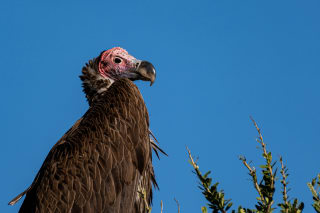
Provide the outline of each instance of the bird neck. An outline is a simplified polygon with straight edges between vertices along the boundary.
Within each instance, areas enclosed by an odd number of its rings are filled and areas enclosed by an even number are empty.
[[[114,81],[113,79],[104,77],[101,76],[98,70],[98,64],[100,59],[99,57],[91,60],[82,68],[82,74],[80,77],[81,81],[82,79],[82,84],[83,90],[86,96],[87,100],[90,106],[103,92],[107,91]]]

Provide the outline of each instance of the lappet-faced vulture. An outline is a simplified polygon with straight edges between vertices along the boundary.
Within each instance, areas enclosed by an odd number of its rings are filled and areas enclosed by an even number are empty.
[[[102,52],[98,57],[91,60],[84,66],[80,77],[83,83],[83,89],[90,106],[88,110],[62,137],[53,147],[47,156],[30,187],[8,203],[13,206],[24,194],[26,196],[19,212],[39,213],[37,212],[85,213],[89,212],[96,213],[100,212],[113,213],[135,213],[146,212],[147,206],[152,202],[152,183],[157,187],[152,164],[152,149],[163,152],[150,137],[149,122],[148,113],[143,99],[137,87],[132,81],[139,80],[154,82],[156,75],[153,65],[146,61],[138,60],[119,46]]]

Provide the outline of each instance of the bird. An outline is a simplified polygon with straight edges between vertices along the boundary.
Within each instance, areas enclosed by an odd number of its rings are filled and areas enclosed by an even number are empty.
[[[61,138],[51,149],[30,186],[23,192],[8,203],[14,206],[25,194],[25,198],[20,208],[19,213],[61,212],[76,213],[94,212],[117,213],[125,212],[130,213],[147,212],[152,202],[152,188],[158,188],[152,163],[152,149],[158,156],[158,151],[167,154],[155,143],[156,139],[149,128],[149,115],[143,98],[139,90],[133,81],[138,80],[149,81],[151,86],[154,82],[156,77],[155,68],[150,62],[136,59],[121,47],[115,47],[108,50],[102,51],[99,56],[88,61],[82,69],[82,74],[80,78],[82,82],[83,91],[89,104],[88,110]]]

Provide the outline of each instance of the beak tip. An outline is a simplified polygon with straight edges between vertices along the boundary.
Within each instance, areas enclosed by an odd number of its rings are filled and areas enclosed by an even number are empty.
[[[150,83],[150,86],[152,86],[155,80],[156,76],[156,72],[154,68],[152,68],[152,75]]]
[[[154,83],[155,79],[151,79],[150,81],[150,85],[151,87]]]

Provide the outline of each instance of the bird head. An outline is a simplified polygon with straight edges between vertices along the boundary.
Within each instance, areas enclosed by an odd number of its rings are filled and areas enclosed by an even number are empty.
[[[113,82],[120,79],[127,78],[131,80],[137,80],[150,81],[152,85],[155,80],[156,74],[155,70],[153,66],[150,62],[138,60],[127,52],[127,51],[119,47],[116,47],[105,51],[101,53],[99,62],[98,63],[98,69],[99,73],[102,77],[111,79]]]
[[[155,70],[153,66],[150,62],[138,60],[127,52],[127,51],[119,47],[116,47],[102,52],[98,57],[91,60],[84,66],[82,70],[82,74],[79,78],[82,80],[83,90],[85,92],[87,99],[90,104],[95,96],[107,90],[111,86],[113,82],[123,79],[137,80],[150,81],[152,85],[155,80],[156,76]]]

